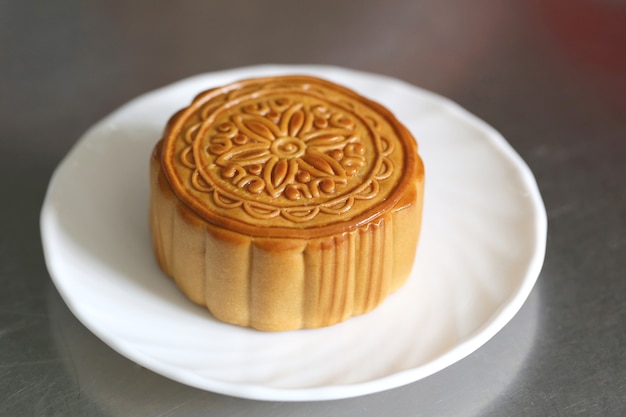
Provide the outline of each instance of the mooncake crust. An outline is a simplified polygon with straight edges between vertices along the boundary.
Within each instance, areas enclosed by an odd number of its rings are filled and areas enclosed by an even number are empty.
[[[311,237],[328,235],[353,228],[370,221],[393,206],[405,192],[417,170],[416,141],[386,108],[345,88],[321,79],[305,76],[287,76],[246,80],[210,90],[197,96],[189,107],[180,112],[169,122],[163,146],[162,159],[164,170],[176,195],[199,215],[214,224],[246,234],[276,237]]]
[[[159,264],[189,299],[208,308],[216,318],[228,323],[275,331],[328,326],[373,309],[390,293],[398,289],[410,274],[420,229],[424,179],[423,164],[417,152],[417,144],[406,128],[384,107],[334,83],[308,76],[282,76],[241,81],[198,94],[190,106],[176,113],[167,124],[163,139],[156,144],[151,160],[151,190],[150,219],[155,253]]]

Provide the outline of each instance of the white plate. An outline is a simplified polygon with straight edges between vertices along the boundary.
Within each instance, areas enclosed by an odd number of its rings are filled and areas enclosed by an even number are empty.
[[[254,399],[292,401],[346,398],[381,391],[416,381],[444,368],[473,352],[500,330],[519,310],[535,283],[543,263],[547,226],[545,210],[532,173],[497,131],[448,100],[391,78],[332,67],[304,66],[258,66],[200,75],[136,98],[94,126],[80,140],[57,169],[51,181],[40,218],[45,256],[52,279],[70,309],[87,328],[118,352],[145,367],[174,380],[214,392]],[[417,138],[427,171],[423,229],[414,269],[409,282],[373,312],[327,329],[266,333],[219,323],[205,310],[187,301],[154,262],[148,226],[148,164],[150,152],[171,113],[188,104],[199,91],[239,79],[285,73],[311,74],[343,84],[389,107]]]

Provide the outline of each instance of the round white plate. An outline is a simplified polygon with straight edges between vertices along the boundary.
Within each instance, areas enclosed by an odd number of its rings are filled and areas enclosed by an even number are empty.
[[[531,171],[500,135],[489,126],[446,99],[394,79],[333,67],[305,66],[258,66],[200,75],[160,89],[133,100],[91,128],[58,167],[50,183],[41,214],[41,226],[45,257],[52,279],[69,308],[84,325],[115,350],[148,369],[185,384],[220,393],[254,399],[291,401],[345,398],[381,391],[416,381],[442,369],[470,354],[497,333],[520,309],[536,281],[544,259],[547,224],[545,210]],[[187,104],[202,90],[239,79],[287,73],[311,74],[343,84],[389,107],[415,135],[426,167],[426,188],[423,227],[414,270],[408,283],[373,312],[326,329],[266,333],[220,323],[205,310],[189,302],[160,270],[153,257],[148,224],[148,158],[170,115]]]

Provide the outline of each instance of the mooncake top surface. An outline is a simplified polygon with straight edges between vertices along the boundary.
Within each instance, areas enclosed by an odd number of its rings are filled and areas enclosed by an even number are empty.
[[[315,237],[329,235],[363,225],[396,206],[413,181],[423,178],[423,168],[417,152],[416,142],[406,128],[384,107],[346,88],[324,80],[307,76],[281,76],[246,80],[209,90],[198,95],[190,106],[177,113],[168,123],[161,152],[162,166],[173,190],[180,200],[207,222],[241,233],[263,237]]]

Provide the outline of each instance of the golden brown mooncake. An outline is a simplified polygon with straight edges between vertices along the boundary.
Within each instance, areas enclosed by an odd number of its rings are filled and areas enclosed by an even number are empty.
[[[273,331],[329,326],[371,310],[406,281],[412,267],[420,228],[425,172],[413,137],[388,109],[341,86],[310,76],[282,76],[241,81],[200,93],[189,106],[175,114],[168,123],[162,140],[156,144],[151,161],[151,189],[150,218],[155,254],[160,265],[189,299],[207,308],[218,319],[228,323]]]

